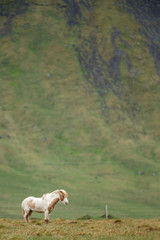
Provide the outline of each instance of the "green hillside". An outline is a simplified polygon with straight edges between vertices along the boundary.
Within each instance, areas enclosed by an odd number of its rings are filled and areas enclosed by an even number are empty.
[[[160,48],[158,38],[160,34],[157,29],[159,21],[154,18],[155,9],[160,8],[157,2],[144,0],[142,5],[139,1],[93,0],[27,0],[7,0],[0,3],[0,86],[0,153],[0,187],[1,191],[0,206],[0,218],[22,218],[20,205],[22,200],[29,195],[40,196],[44,193],[63,188],[68,191],[70,203],[68,207],[58,204],[51,218],[76,218],[88,214],[95,217],[103,215],[107,204],[111,215],[118,217],[149,218],[158,218],[160,213],[159,206],[160,193],[159,188],[159,164],[160,150],[159,146],[160,132],[160,113],[159,109],[160,95],[160,78],[158,53]]]

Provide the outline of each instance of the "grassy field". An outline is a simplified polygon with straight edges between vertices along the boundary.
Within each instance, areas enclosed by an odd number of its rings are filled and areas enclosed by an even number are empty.
[[[77,240],[83,239],[89,240],[104,240],[108,239],[115,240],[119,240],[123,239],[128,240],[134,239],[139,240],[159,240],[160,236],[160,221],[155,219],[151,220],[135,220],[127,219],[119,220],[121,219],[109,220],[66,220],[60,219],[52,220],[47,226],[43,221],[39,220],[32,219],[28,225],[21,220],[10,220],[0,219],[0,238],[4,240],[37,240],[35,239],[44,240],[44,239],[49,240],[55,239],[58,240],[60,239]]]
[[[13,5],[13,1],[4,1],[3,7],[0,2],[0,86],[0,153],[0,188],[1,192],[0,203],[0,218],[22,219],[20,204],[22,200],[28,196],[33,195],[38,197],[45,193],[58,189],[64,189],[68,191],[70,204],[66,207],[58,203],[54,213],[54,218],[74,219],[88,214],[94,217],[103,216],[106,203],[109,209],[109,213],[117,218],[159,218],[160,213],[159,206],[160,193],[159,189],[160,175],[159,159],[160,155],[159,141],[160,137],[160,122],[159,103],[160,77],[156,71],[153,58],[149,50],[147,40],[142,32],[140,23],[124,8],[120,8],[116,1],[111,0],[107,1],[65,1],[57,0],[37,1],[14,1],[17,3]],[[155,23],[147,20],[152,27],[148,29],[154,29]]]

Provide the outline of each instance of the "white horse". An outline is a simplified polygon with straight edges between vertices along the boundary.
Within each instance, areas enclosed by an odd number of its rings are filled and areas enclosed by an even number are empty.
[[[50,216],[50,215],[56,204],[60,199],[66,206],[69,202],[68,199],[68,195],[66,191],[64,190],[56,190],[52,192],[44,194],[41,198],[37,198],[32,196],[28,197],[23,200],[21,205],[24,218],[27,223],[28,223],[29,218],[34,210],[34,212],[44,213],[45,221],[47,223],[48,223]]]

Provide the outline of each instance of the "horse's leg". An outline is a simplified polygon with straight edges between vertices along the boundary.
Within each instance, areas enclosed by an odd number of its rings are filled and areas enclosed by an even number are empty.
[[[45,222],[46,224],[50,221],[49,220],[50,215],[48,210],[46,210],[44,214],[45,214]]]
[[[24,214],[24,218],[26,222],[27,224],[29,220],[30,215],[31,217],[32,212],[33,211],[29,209],[25,211]]]
[[[31,209],[27,216],[28,221],[30,216],[31,216],[32,212],[32,211]]]
[[[28,222],[28,218],[29,212],[25,212],[24,217],[24,218],[26,222],[27,224]]]

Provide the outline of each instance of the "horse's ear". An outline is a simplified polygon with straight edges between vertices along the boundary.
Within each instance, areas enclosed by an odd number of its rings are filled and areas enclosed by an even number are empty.
[[[43,201],[44,200],[46,195],[45,193],[42,197]]]
[[[60,200],[63,201],[64,197],[64,192],[60,190],[59,192],[60,194]]]
[[[63,195],[64,197],[68,197],[68,194],[65,190],[61,189],[60,191]]]

